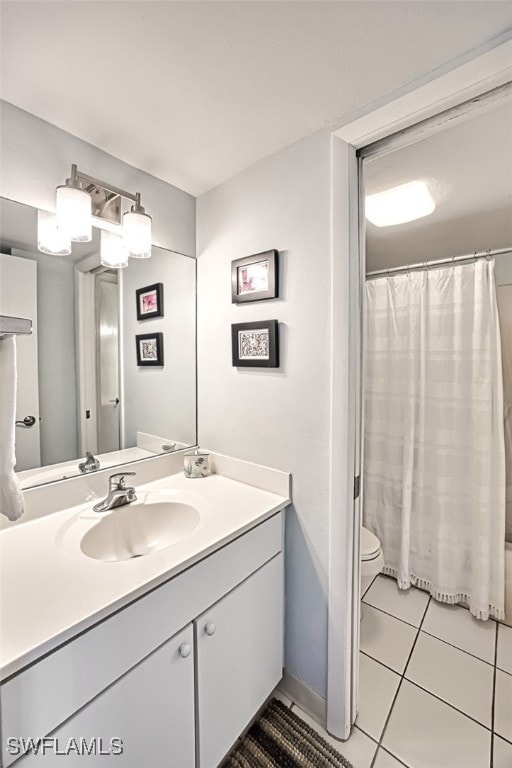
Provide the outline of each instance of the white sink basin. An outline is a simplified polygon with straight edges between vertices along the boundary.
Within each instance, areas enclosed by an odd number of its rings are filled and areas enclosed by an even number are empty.
[[[101,513],[106,515],[81,538],[80,547],[84,554],[94,559],[106,561],[122,561],[152,554],[173,545],[194,531],[200,521],[200,513],[194,506],[180,501],[160,500],[156,497],[154,501],[148,499],[143,503],[134,502],[117,508],[110,512]]]

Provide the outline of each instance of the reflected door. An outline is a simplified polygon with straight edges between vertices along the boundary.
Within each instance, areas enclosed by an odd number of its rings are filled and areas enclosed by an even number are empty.
[[[29,318],[33,323],[33,333],[28,336],[16,336],[17,360],[17,387],[16,420],[22,421],[27,416],[35,416],[35,423],[31,426],[17,425],[15,431],[16,471],[41,467],[38,376],[37,302],[37,263],[32,260],[0,253],[0,314]]]
[[[120,450],[120,408],[119,385],[119,299],[117,274],[109,272],[103,272],[96,275],[97,364],[98,441],[98,450],[99,454]]]

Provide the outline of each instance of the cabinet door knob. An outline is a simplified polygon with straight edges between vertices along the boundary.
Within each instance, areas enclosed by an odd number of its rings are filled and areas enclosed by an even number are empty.
[[[190,644],[185,642],[186,643],[182,643],[179,647],[179,653],[182,658],[185,658],[189,656],[191,652],[191,648]]]
[[[216,630],[216,626],[214,622],[208,622],[205,626],[205,630],[206,634],[210,636],[214,634]]]

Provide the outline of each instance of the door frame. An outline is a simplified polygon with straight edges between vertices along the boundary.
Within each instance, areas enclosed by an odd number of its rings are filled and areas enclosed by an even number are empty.
[[[120,397],[120,385],[121,371],[120,356],[119,333],[120,329],[119,312],[121,301],[119,271],[106,268],[97,271],[93,276],[94,284],[94,328],[95,350],[95,388],[97,444],[96,449],[99,454],[121,450],[121,420]],[[117,448],[111,448],[107,451],[102,443],[102,428],[104,424],[104,410],[102,387],[101,346],[101,323],[100,319],[102,310],[101,285],[102,281],[116,286],[117,316],[117,374],[118,384],[114,411],[117,418]]]
[[[334,737],[344,740],[348,738],[357,713],[358,682],[360,578],[359,533],[361,521],[361,499],[354,500],[354,479],[359,473],[362,456],[361,438],[362,408],[361,404],[363,293],[365,274],[361,168],[357,153],[365,147],[408,128],[512,80],[512,32],[508,32],[483,47],[472,51],[422,79],[395,92],[393,99],[339,128],[332,134],[331,215],[332,252],[331,337],[331,457],[329,563],[327,697],[327,729]]]

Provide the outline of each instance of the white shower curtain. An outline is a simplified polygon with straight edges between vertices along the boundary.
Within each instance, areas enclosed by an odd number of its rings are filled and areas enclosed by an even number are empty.
[[[499,331],[493,261],[481,260],[472,264],[406,273],[366,281],[365,430],[364,453],[364,524],[380,538],[386,566],[384,572],[394,576],[404,590],[413,584],[430,591],[436,599],[450,603],[465,602],[477,618],[504,618],[505,466],[503,420],[503,394]]]

